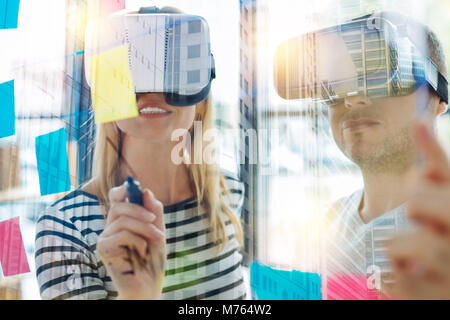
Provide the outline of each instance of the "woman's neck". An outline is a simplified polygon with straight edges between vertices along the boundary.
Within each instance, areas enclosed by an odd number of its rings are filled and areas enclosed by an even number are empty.
[[[119,177],[121,182],[126,180],[130,175],[140,182],[142,188],[147,188],[151,190],[157,199],[165,205],[173,204],[194,196],[194,192],[191,188],[188,169],[184,163],[176,164],[171,160],[171,153],[174,146],[173,143],[161,142],[150,142],[144,139],[138,139],[124,134],[122,144],[122,158],[119,170]]]

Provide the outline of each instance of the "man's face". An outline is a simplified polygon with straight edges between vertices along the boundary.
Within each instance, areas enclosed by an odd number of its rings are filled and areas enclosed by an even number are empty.
[[[363,96],[347,97],[343,103],[329,107],[329,113],[333,136],[338,146],[345,155],[354,162],[363,170],[403,171],[414,163],[414,147],[412,135],[412,128],[416,115],[417,93],[406,96],[373,99]]]

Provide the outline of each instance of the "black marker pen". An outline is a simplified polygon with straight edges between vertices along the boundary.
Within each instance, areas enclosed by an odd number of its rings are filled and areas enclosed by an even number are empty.
[[[135,181],[130,175],[127,180],[126,184],[127,196],[129,200],[129,202],[143,206],[142,190],[138,181]]]

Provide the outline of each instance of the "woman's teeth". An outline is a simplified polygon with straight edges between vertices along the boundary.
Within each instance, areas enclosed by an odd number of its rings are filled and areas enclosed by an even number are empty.
[[[156,114],[169,113],[169,112],[163,109],[158,108],[154,107],[147,107],[140,110],[139,109],[139,113],[144,114]]]

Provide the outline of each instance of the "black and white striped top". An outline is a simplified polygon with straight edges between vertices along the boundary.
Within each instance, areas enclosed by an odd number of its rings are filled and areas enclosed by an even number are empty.
[[[35,260],[36,264],[36,273],[42,299],[114,299],[117,295],[117,291],[96,250],[97,238],[104,229],[105,221],[98,200],[95,196],[78,189],[51,205],[40,216],[37,223]],[[166,229],[167,255],[166,269],[163,287],[162,299],[246,299],[246,293],[243,274],[242,258],[234,227],[225,215],[226,229],[229,241],[224,249],[217,255],[217,247],[220,243],[213,243],[210,237],[208,214],[201,205],[198,212],[198,202],[193,198],[164,207],[164,217]],[[231,203],[224,197],[238,215],[243,204],[244,194],[242,183],[232,177],[226,176],[226,182],[231,194]]]

